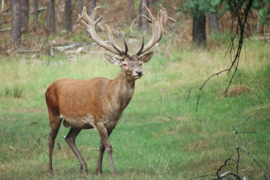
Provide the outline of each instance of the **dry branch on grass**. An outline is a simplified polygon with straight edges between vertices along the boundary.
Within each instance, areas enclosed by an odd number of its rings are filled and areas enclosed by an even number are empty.
[[[267,175],[266,177],[267,172],[264,171],[262,166],[261,164],[252,153],[245,148],[245,147],[261,141],[270,141],[270,138],[266,139],[260,139],[253,141],[241,146],[239,144],[239,134],[246,133],[250,133],[252,132],[247,131],[248,132],[240,132],[239,129],[241,125],[252,117],[260,111],[266,107],[264,107],[259,109],[249,116],[238,123],[236,127],[234,132],[236,137],[235,138],[236,143],[235,141],[236,146],[235,147],[236,153],[231,154],[224,162],[224,164],[219,167],[216,172],[216,177],[212,179],[215,180],[220,180],[224,178],[232,178],[232,177],[239,180],[244,179],[246,179],[245,175],[246,176],[250,179],[254,179],[251,175],[247,174],[247,172],[244,167],[244,166],[240,165],[240,161],[242,153],[243,153],[247,154],[249,158],[251,158],[253,166],[254,164],[260,169],[263,179],[267,180]],[[189,178],[190,179],[195,179],[213,176],[212,174],[207,174],[209,175],[205,175]],[[235,167],[234,171],[228,171],[222,172],[225,168],[231,166]],[[240,172],[240,171],[245,176],[241,177]],[[252,133],[256,133],[257,132],[253,132]]]
[[[35,149],[37,145],[40,141],[40,140],[50,135],[50,134],[50,133],[43,136],[38,138],[34,146]]]
[[[81,165],[79,166],[83,166],[80,164],[76,164],[71,167],[66,171],[64,173],[60,178],[60,180],[62,180],[65,175],[72,169],[75,167]]]

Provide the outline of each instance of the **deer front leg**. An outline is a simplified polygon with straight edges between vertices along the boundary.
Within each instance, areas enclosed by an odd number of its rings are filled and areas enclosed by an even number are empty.
[[[102,164],[103,156],[105,149],[105,147],[102,140],[101,139],[99,149],[99,153],[98,162],[96,168],[96,175],[98,175],[102,173]],[[109,129],[108,131],[107,129],[108,137],[109,137],[113,129]]]
[[[102,162],[103,156],[105,149],[105,147],[102,141],[101,139],[99,149],[99,153],[98,162],[96,168],[96,175],[100,175],[102,172]]]
[[[99,132],[101,138],[100,149],[101,150],[100,152],[97,166],[96,171],[97,174],[101,173],[102,165],[102,159],[104,151],[105,149],[107,152],[109,157],[111,168],[111,173],[114,175],[116,175],[116,173],[113,162],[112,154],[113,150],[111,145],[109,141],[109,136],[112,130],[107,131],[107,130],[104,124],[102,123],[97,123],[97,126],[96,126]]]

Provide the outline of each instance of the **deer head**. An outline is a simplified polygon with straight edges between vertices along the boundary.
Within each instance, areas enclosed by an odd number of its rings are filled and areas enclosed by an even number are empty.
[[[151,58],[154,52],[146,52],[149,50],[160,41],[162,37],[163,25],[168,21],[175,22],[174,18],[168,17],[166,9],[161,5],[161,9],[157,16],[157,20],[155,19],[150,11],[144,3],[144,8],[146,8],[149,17],[143,16],[148,22],[152,24],[152,37],[148,43],[144,46],[144,39],[145,33],[143,33],[142,38],[142,44],[135,52],[131,57],[128,53],[128,47],[126,38],[122,30],[119,28],[120,33],[122,37],[124,44],[124,49],[120,48],[115,42],[113,38],[113,33],[109,26],[106,23],[106,27],[109,35],[109,41],[111,45],[109,45],[100,39],[101,38],[97,35],[96,28],[97,24],[102,20],[102,16],[95,20],[97,11],[101,7],[96,7],[92,12],[91,16],[87,16],[86,7],[83,8],[82,15],[78,15],[78,22],[86,28],[86,29],[91,35],[94,41],[99,45],[116,56],[108,55],[110,54],[105,54],[106,59],[111,63],[121,66],[121,71],[125,73],[128,80],[135,80],[140,78],[143,74],[142,68],[142,64],[148,62]]]

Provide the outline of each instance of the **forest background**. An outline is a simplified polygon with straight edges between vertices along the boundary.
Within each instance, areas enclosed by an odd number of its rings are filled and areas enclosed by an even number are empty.
[[[0,14],[0,159],[0,179],[58,179],[95,178],[94,171],[98,154],[99,137],[96,131],[84,131],[78,136],[77,145],[88,164],[89,175],[81,174],[76,158],[64,141],[68,129],[61,127],[57,140],[57,146],[54,151],[54,167],[55,175],[52,177],[47,174],[48,158],[48,136],[49,130],[48,115],[44,95],[46,89],[53,81],[63,78],[88,79],[98,77],[115,78],[119,72],[119,68],[108,63],[103,56],[104,51],[95,44],[91,37],[76,21],[85,4],[89,13],[97,6],[102,6],[98,14],[104,16],[97,30],[103,40],[107,40],[106,23],[111,27],[118,44],[121,40],[117,27],[121,28],[127,36],[129,45],[134,49],[139,46],[143,31],[147,32],[146,41],[152,36],[150,26],[138,14],[145,14],[141,4],[145,3],[156,17],[160,2],[167,10],[168,14],[176,20],[175,24],[168,23],[164,29],[163,40],[153,49],[154,55],[152,61],[144,65],[145,76],[137,82],[134,97],[110,138],[115,151],[114,155],[116,170],[119,176],[111,177],[108,156],[104,158],[104,173],[100,178],[105,179],[215,179],[223,177],[241,179],[270,179],[270,145],[269,141],[270,113],[270,64],[269,27],[270,0],[166,0],[162,1],[152,0],[116,0],[77,0],[50,0],[46,1],[30,0],[2,0]]]

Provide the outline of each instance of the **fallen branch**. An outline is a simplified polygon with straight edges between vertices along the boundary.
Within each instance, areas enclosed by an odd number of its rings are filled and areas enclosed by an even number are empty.
[[[40,12],[48,10],[47,9],[47,7],[41,7],[39,8],[38,9],[38,14]],[[35,13],[34,12],[34,10],[32,8],[31,11],[28,12],[31,14]]]
[[[0,29],[0,32],[4,32],[11,31],[11,28],[8,28],[4,29]]]
[[[74,48],[78,45],[76,44],[70,44],[72,45],[64,46],[56,46],[55,49],[61,52],[62,52],[69,49]]]
[[[18,53],[21,54],[35,53],[40,53],[40,50],[19,50]]]

